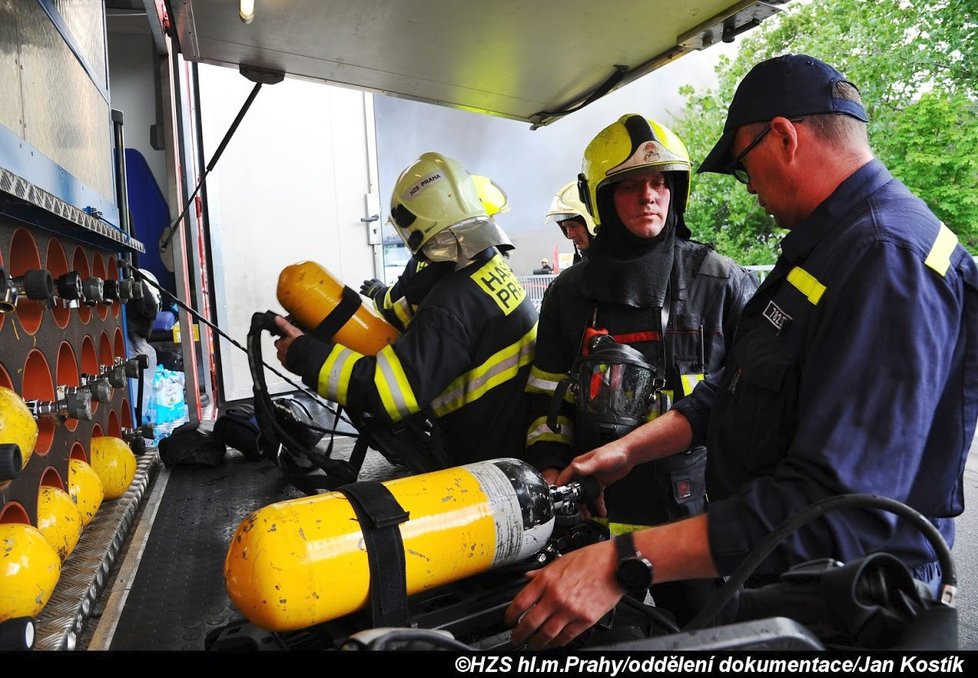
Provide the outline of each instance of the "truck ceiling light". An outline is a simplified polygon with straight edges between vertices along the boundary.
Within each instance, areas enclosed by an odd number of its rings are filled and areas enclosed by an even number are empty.
[[[239,7],[239,16],[242,22],[249,25],[254,20],[255,12],[255,4],[254,0],[240,0]]]

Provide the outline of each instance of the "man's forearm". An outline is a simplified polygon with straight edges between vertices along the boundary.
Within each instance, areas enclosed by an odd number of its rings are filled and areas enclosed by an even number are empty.
[[[618,442],[625,447],[632,466],[666,457],[687,450],[690,446],[692,439],[692,429],[686,417],[674,409],[659,417],[637,428],[621,438]]]

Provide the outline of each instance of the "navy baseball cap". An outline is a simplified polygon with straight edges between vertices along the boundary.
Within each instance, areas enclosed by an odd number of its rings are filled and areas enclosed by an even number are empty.
[[[731,156],[730,151],[737,129],[746,124],[769,121],[775,117],[797,118],[808,115],[831,113],[846,114],[864,122],[869,121],[865,110],[859,102],[833,97],[833,86],[840,81],[852,85],[839,71],[814,57],[803,55],[783,55],[762,62],[754,66],[739,84],[729,108],[722,136],[698,169],[697,173],[710,172],[727,173]]]

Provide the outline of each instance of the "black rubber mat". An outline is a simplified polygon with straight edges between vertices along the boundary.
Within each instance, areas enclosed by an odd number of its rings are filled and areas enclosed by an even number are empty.
[[[226,594],[223,569],[227,546],[237,527],[248,513],[274,502],[302,495],[285,481],[281,472],[268,461],[250,462],[235,453],[217,467],[177,466],[171,467],[167,485],[111,644],[111,650],[192,651],[204,650],[205,636],[239,616]]]

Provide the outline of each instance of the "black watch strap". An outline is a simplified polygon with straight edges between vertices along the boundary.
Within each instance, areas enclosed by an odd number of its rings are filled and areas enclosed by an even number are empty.
[[[652,563],[639,552],[635,548],[634,538],[631,532],[615,537],[618,559],[618,563],[615,575],[617,581],[627,593],[639,598],[643,598],[648,589],[652,585],[654,577],[654,569]]]
[[[635,557],[637,553],[634,542],[633,532],[626,532],[615,537],[615,541],[617,550],[618,561],[620,562],[627,558]]]

